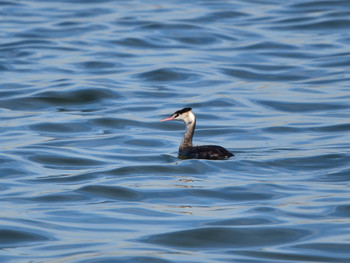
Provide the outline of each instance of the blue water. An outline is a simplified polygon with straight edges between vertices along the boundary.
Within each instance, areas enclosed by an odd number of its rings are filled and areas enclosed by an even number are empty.
[[[332,1],[310,0],[280,1],[271,0],[238,1],[82,1],[0,0],[1,27],[0,34],[0,163],[1,175],[0,250],[1,262],[211,262],[350,262],[350,257],[350,24],[350,1]],[[181,160],[177,158],[177,150],[185,128],[181,122],[158,122],[183,107],[192,107],[197,117],[196,144],[219,144],[233,152],[236,156],[226,161],[196,160]]]

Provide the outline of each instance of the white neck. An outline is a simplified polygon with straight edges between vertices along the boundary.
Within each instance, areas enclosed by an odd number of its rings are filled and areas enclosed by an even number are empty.
[[[179,150],[180,150],[192,147],[193,146],[192,141],[196,124],[196,119],[194,114],[190,111],[183,119],[183,120],[187,126],[186,132],[184,136],[181,144]]]

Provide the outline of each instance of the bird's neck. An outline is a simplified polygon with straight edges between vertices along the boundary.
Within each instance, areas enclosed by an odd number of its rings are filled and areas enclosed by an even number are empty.
[[[187,127],[186,132],[184,136],[181,144],[179,148],[180,151],[186,149],[186,148],[190,148],[193,146],[192,141],[196,124],[196,120],[194,117],[188,124],[187,122]]]

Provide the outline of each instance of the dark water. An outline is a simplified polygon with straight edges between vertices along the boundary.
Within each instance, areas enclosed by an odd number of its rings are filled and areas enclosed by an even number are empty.
[[[1,181],[0,262],[314,262],[350,262],[350,257],[350,34],[350,2],[310,0],[282,1],[265,0],[247,1],[11,1],[0,1],[1,28],[0,35]],[[192,107],[197,117],[196,144],[219,144],[231,150],[236,156],[228,161],[178,160],[176,152],[185,128],[181,123],[159,123],[161,119],[184,107]]]

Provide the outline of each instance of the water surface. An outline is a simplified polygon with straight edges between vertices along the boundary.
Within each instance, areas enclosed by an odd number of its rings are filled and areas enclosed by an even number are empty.
[[[350,38],[348,33],[350,8],[348,1],[322,1],[300,0],[283,3],[279,1],[96,1],[5,1],[0,2],[2,24],[0,48],[1,183],[0,252],[2,262],[282,262],[350,262],[350,196],[349,192],[350,172],[350,92]],[[179,160],[176,152],[185,128],[182,123],[163,123],[158,121],[184,107],[192,107],[197,117],[196,144],[216,144],[224,146],[234,153],[235,157],[226,161],[196,160]]]

